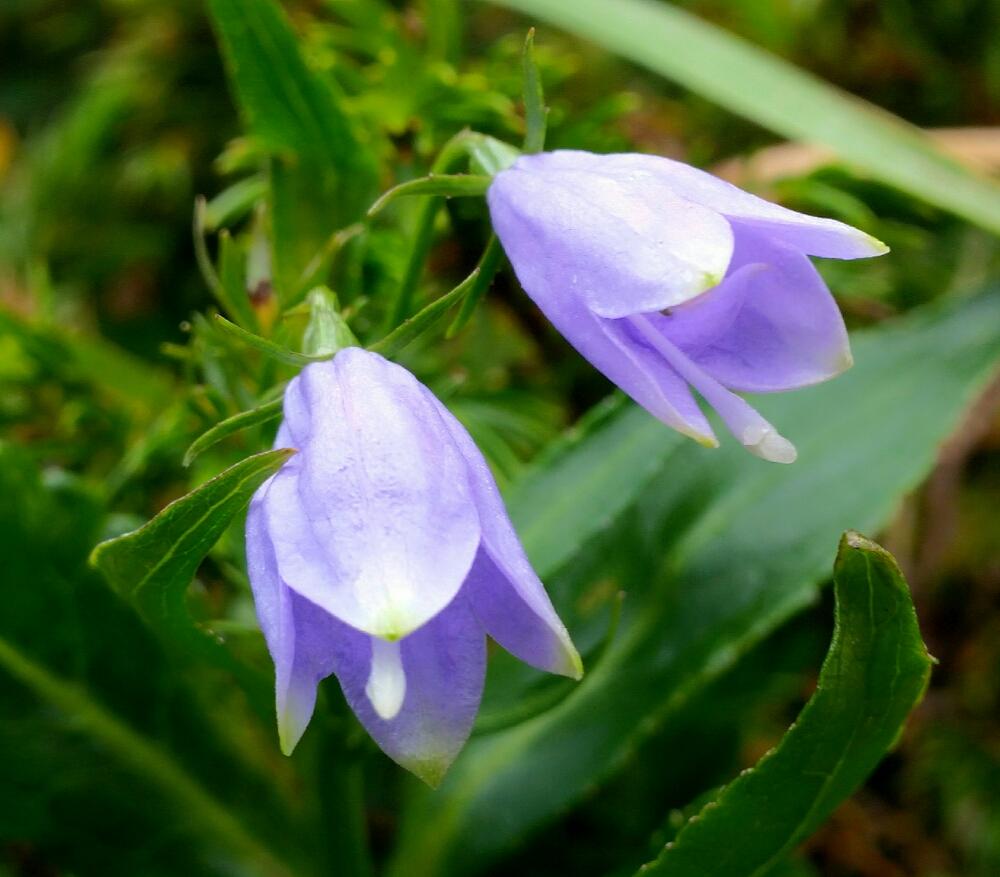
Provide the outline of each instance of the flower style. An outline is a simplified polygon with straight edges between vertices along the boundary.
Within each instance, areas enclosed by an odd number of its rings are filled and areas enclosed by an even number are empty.
[[[405,369],[359,348],[346,348],[329,361],[309,365],[288,385],[276,447],[295,447],[299,452],[256,492],[246,524],[248,566],[258,617],[275,665],[279,735],[284,752],[293,750],[312,716],[319,680],[335,673],[352,709],[378,744],[393,759],[433,785],[438,782],[468,737],[481,698],[486,662],[485,633],[517,657],[541,669],[579,679],[582,662],[519,543],[486,462],[463,427],[438,400]]]
[[[850,259],[884,254],[888,248],[872,237],[844,223],[794,212],[756,197],[691,166],[661,157],[635,154],[597,155],[576,150],[524,155],[494,178],[487,195],[493,225],[524,289],[561,333],[596,367],[661,421],[709,447],[719,444],[690,390],[697,390],[746,449],[767,460],[789,463],[796,459],[795,447],[733,390],[753,393],[789,390],[829,379],[852,365],[846,329],[835,302],[808,255]]]

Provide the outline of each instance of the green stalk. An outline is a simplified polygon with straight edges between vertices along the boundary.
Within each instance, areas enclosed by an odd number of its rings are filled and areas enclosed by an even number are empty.
[[[442,201],[440,197],[429,197],[422,206],[417,220],[413,246],[402,281],[388,313],[384,330],[388,333],[408,316],[412,308],[413,299],[432,243],[434,222]],[[441,150],[431,168],[431,174],[446,174],[457,170],[464,159],[468,157],[470,145],[482,136],[468,130],[463,130],[449,140]]]

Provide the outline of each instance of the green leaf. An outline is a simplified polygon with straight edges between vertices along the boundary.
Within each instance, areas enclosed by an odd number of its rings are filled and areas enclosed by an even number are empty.
[[[0,636],[0,670],[16,679],[69,719],[78,731],[88,735],[142,781],[187,815],[189,824],[208,840],[225,848],[240,861],[246,873],[263,877],[289,877],[293,872],[250,832],[219,802],[211,796],[164,751],[138,734],[105,709],[83,689],[54,675],[5,639]]]
[[[131,603],[153,627],[190,640],[194,628],[185,604],[186,590],[203,558],[262,483],[279,469],[295,451],[283,449],[258,454],[240,462],[166,507],[139,530],[98,544],[91,556],[91,564],[101,571],[114,590]]]
[[[417,794],[404,822],[394,873],[467,873],[480,869],[605,780],[630,757],[639,743],[776,627],[813,600],[830,564],[830,546],[848,528],[877,531],[931,468],[938,447],[991,375],[1000,356],[1000,294],[990,294],[957,307],[937,308],[854,338],[855,368],[832,382],[797,392],[755,399],[755,405],[798,445],[799,462],[786,468],[752,458],[732,439],[715,451],[677,440],[666,427],[630,406],[529,475],[510,495],[510,509],[526,548],[575,639],[584,649],[604,620],[583,610],[589,583],[605,581],[609,602],[619,588],[626,591],[622,622],[614,642],[573,693],[548,712],[517,727],[473,740],[434,796]],[[630,468],[663,444],[657,470],[644,476]],[[606,514],[611,503],[629,510],[605,542],[598,537],[614,523]],[[626,441],[632,452],[617,457],[611,453]],[[600,565],[616,545],[623,556]]]
[[[223,50],[228,72],[250,132],[272,153],[305,156],[346,168],[359,164],[359,137],[332,82],[310,69],[302,54],[297,39],[279,5],[273,0],[208,0],[208,7]]]
[[[466,324],[471,317],[483,296],[489,288],[504,258],[504,254],[498,238],[495,234],[491,234],[477,267],[478,273],[476,279],[462,302],[460,311],[446,332],[446,337],[450,338],[457,334]]]
[[[278,398],[223,420],[201,435],[189,446],[183,458],[183,466],[188,467],[198,455],[227,437],[250,427],[266,423],[281,417],[283,398]]]
[[[996,232],[1000,232],[1000,185],[948,158],[923,132],[885,111],[824,82],[793,65],[671,4],[637,0],[491,0],[497,4],[545,20],[641,65],[785,137],[828,145],[841,157],[890,184]]]
[[[443,318],[448,311],[465,297],[477,282],[482,270],[478,266],[461,283],[429,304],[416,314],[406,320],[388,334],[368,348],[386,357],[392,357]]]
[[[516,149],[490,137],[466,129],[451,138],[441,149],[431,168],[431,175],[448,174],[459,169],[466,161],[476,174],[491,176],[514,161],[519,153]],[[433,239],[434,224],[441,202],[437,196],[426,199],[418,214],[411,237],[413,241],[402,280],[386,316],[386,331],[390,330],[410,315],[413,301]]]
[[[684,440],[677,432],[663,428],[643,410],[614,396],[611,403],[596,410],[591,416],[592,423],[584,422],[544,460],[526,473],[514,486],[506,498],[508,508],[534,566],[543,577],[557,572],[592,538],[613,524],[660,472]]]
[[[214,324],[226,334],[248,346],[279,362],[295,366],[303,366],[312,362],[330,359],[330,355],[313,356],[297,352],[284,347],[270,340],[245,330],[219,315],[215,314]]]
[[[286,304],[294,304],[298,280],[333,231],[357,220],[370,200],[376,176],[374,152],[364,144],[333,82],[309,68],[289,23],[275,0],[209,0],[208,4],[223,51],[227,69],[250,131],[272,156],[269,169],[273,241],[274,282]]]
[[[207,231],[216,231],[229,224],[242,218],[251,210],[256,203],[264,198],[267,190],[267,180],[261,176],[252,176],[238,181],[210,200],[205,207],[204,225]]]
[[[463,174],[431,174],[431,175],[402,183],[385,192],[369,209],[367,214],[370,219],[399,197],[421,195],[430,195],[446,197],[459,197],[482,196],[489,187],[491,180],[490,176]]]
[[[247,255],[242,246],[234,240],[227,229],[222,229],[218,235],[219,249],[218,259],[219,265],[218,276],[228,304],[227,309],[240,325],[251,331],[259,329],[259,322],[248,292],[247,281]]]
[[[640,874],[668,877],[745,877],[762,874],[820,826],[834,808],[859,786],[895,742],[910,711],[921,699],[930,675],[931,660],[923,644],[907,586],[892,556],[878,546],[853,531],[842,538],[835,570],[836,619],[833,640],[818,681],[817,690],[779,745],[702,807],[655,860],[642,868]]]
[[[523,149],[524,153],[536,153],[542,151],[545,142],[547,109],[544,102],[544,94],[541,79],[534,58],[534,28],[528,32],[525,42],[522,61],[523,73],[523,96],[525,112],[525,134]]]

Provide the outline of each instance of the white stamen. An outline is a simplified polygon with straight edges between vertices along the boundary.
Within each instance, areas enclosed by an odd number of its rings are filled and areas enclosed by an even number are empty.
[[[393,719],[400,711],[406,692],[406,680],[401,658],[399,641],[390,642],[379,637],[372,637],[372,659],[369,677],[365,689],[365,693],[379,717],[387,721]]]
[[[729,429],[751,453],[770,462],[793,463],[797,457],[797,452],[793,444],[786,439],[748,403],[705,373],[658,331],[646,316],[639,314],[629,318],[642,335],[686,381],[698,391],[723,419]]]

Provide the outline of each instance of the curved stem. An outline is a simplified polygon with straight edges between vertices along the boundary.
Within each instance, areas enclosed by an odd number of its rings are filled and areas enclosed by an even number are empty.
[[[386,317],[385,332],[389,331],[408,316],[412,308],[413,299],[432,243],[434,222],[442,202],[441,197],[429,197],[421,207],[417,220],[414,241],[400,287]],[[470,145],[480,136],[467,129],[455,135],[443,146],[430,170],[431,174],[445,174],[456,170],[462,160],[468,156]]]

